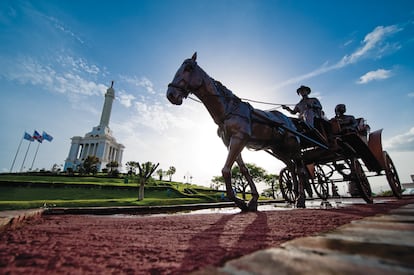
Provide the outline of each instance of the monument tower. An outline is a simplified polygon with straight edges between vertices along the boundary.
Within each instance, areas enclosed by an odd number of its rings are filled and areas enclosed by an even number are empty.
[[[99,160],[98,167],[98,171],[102,171],[109,162],[116,161],[121,167],[124,146],[116,141],[112,134],[112,132],[109,127],[109,123],[111,114],[113,101],[115,97],[115,91],[113,88],[113,80],[109,89],[108,87],[106,94],[99,125],[93,128],[91,132],[87,133],[84,137],[79,136],[75,136],[71,138],[72,141],[69,153],[64,166],[64,171],[71,167],[75,172],[88,156],[96,156]]]

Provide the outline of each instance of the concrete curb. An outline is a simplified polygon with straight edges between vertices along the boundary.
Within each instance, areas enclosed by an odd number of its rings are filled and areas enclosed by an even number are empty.
[[[182,211],[198,210],[201,209],[216,208],[235,207],[235,204],[232,202],[222,202],[220,203],[204,203],[198,204],[176,205],[154,206],[137,206],[101,207],[87,207],[65,208],[47,208],[44,213],[48,215],[62,215],[60,214],[83,215],[87,214],[96,215],[103,215],[126,214],[151,214],[168,213],[172,213]]]
[[[103,215],[126,214],[134,215],[135,214],[148,214],[171,213],[186,211],[215,208],[226,208],[237,207],[233,202],[220,202],[218,203],[206,203],[192,204],[176,205],[154,206],[108,207],[88,207],[66,208],[61,208],[55,207],[47,208],[16,210],[12,210],[0,211],[0,232],[10,228],[14,228],[26,220],[39,217],[42,215],[84,215],[88,214],[93,215]],[[269,200],[267,201],[259,202],[260,205],[278,202],[282,202],[279,200]]]
[[[164,213],[166,214],[179,212],[184,211],[188,211],[205,209],[218,208],[235,208],[236,206],[234,202],[220,202],[216,203],[204,203],[192,204],[174,205],[152,206],[130,206],[108,207],[93,207],[59,208],[55,207],[46,209],[44,214],[49,215],[59,215],[61,214],[82,215],[86,214],[99,215],[130,214],[130,215],[139,214],[160,214]],[[264,205],[273,203],[277,203],[284,202],[281,200],[269,200],[265,201],[258,202],[259,205]]]
[[[0,214],[0,232],[2,232],[9,229],[13,229],[16,228],[26,221],[32,219],[40,218],[45,210],[46,209],[39,208],[41,209],[35,209],[17,210],[1,211]]]

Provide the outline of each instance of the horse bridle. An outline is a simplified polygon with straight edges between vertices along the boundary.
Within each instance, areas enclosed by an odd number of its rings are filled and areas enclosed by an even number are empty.
[[[182,82],[181,81],[185,83],[184,87],[180,86],[179,85],[172,82],[168,84],[168,87],[171,87],[176,89],[183,93],[184,98],[187,98],[192,92],[189,87],[189,83],[185,80],[183,78],[178,82]],[[195,68],[197,64],[194,60],[193,62],[189,61],[191,62],[190,64],[186,64],[186,66],[190,65],[191,67],[191,71],[190,73],[192,74],[194,70],[194,66]],[[199,86],[198,88],[192,90],[198,90]],[[188,63],[190,62],[186,62],[184,63]],[[200,88],[202,85],[201,83]]]
[[[188,83],[186,81],[182,80],[183,81],[186,83],[185,86],[186,87],[182,87],[176,84],[172,83],[172,82],[168,84],[168,87],[171,87],[176,89],[183,93],[184,98],[187,98],[188,96],[191,92],[191,91],[188,87]]]

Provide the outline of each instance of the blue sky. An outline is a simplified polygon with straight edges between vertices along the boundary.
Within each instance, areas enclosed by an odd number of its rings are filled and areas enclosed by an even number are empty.
[[[118,141],[125,145],[124,163],[130,160],[160,162],[160,168],[177,167],[176,180],[182,180],[185,175],[192,175],[193,182],[207,185],[213,176],[219,175],[226,156],[226,150],[216,135],[216,127],[203,105],[188,99],[182,106],[172,106],[165,97],[167,86],[184,59],[198,51],[198,64],[212,77],[219,80],[240,97],[276,103],[295,104],[300,100],[295,91],[302,84],[312,87],[312,95],[319,98],[328,117],[333,117],[335,104],[346,103],[349,114],[365,118],[373,131],[383,128],[383,146],[390,154],[404,183],[411,181],[410,174],[414,174],[413,158],[414,142],[414,1],[252,1],[201,0],[155,1],[2,1],[0,3],[0,115],[4,138],[0,146],[0,171],[9,171],[19,143],[25,131],[46,131],[55,138],[51,143],[44,142],[39,148],[34,167],[50,169],[54,163],[63,164],[68,154],[71,136],[82,136],[98,125],[105,92],[111,81],[115,81],[116,100],[113,105],[110,127]],[[252,162],[266,169],[270,173],[278,173],[283,166],[281,162],[261,152],[245,152],[245,162]],[[14,169],[19,169],[29,142],[23,142]],[[36,147],[34,143],[29,150],[25,166],[29,168],[34,157]],[[373,188],[387,189],[385,177],[380,177]],[[270,108],[259,104],[252,104],[258,108]]]

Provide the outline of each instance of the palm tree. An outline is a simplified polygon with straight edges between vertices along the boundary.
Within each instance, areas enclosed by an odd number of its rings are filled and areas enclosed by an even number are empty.
[[[149,162],[146,162],[141,165],[138,162],[137,164],[139,171],[139,191],[138,200],[143,200],[144,198],[144,187],[146,183],[151,176],[157,168],[159,165],[159,163],[155,164],[152,164],[154,163],[147,161]]]
[[[170,166],[167,172],[166,173],[169,177],[169,179],[170,183],[172,179],[172,175],[175,174],[176,170],[177,169],[173,166]]]
[[[159,179],[161,182],[164,175],[164,171],[162,169],[158,169],[156,172],[156,173],[159,177]]]

